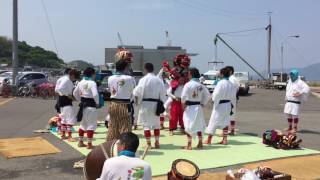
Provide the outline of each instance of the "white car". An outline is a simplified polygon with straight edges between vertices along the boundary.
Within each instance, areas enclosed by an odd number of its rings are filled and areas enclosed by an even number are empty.
[[[213,91],[215,87],[215,85],[214,84],[218,77],[219,73],[219,71],[211,70],[209,70],[209,71],[203,74],[204,79],[205,79],[203,83],[208,89],[210,92],[214,92]]]

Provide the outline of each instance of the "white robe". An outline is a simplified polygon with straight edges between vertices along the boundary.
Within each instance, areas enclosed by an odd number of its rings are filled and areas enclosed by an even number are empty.
[[[207,104],[209,100],[210,94],[210,93],[206,87],[199,82],[195,81],[196,80],[192,80],[187,83],[184,86],[181,97],[182,103],[186,103],[186,101],[196,102],[200,102],[200,105],[194,105],[186,106],[186,107],[183,114],[183,119],[185,130],[188,134],[193,135],[194,135],[198,132],[204,132],[206,126],[204,113],[203,110],[202,106]]]
[[[120,156],[119,156],[107,159],[104,163],[101,175],[97,180],[139,180],[151,180],[152,178],[152,174],[150,165],[146,162],[140,159],[141,158],[122,156],[124,155]],[[140,174],[140,177],[135,178],[136,174]]]
[[[99,103],[99,96],[96,83],[94,81],[90,80],[86,80],[82,79],[77,85],[73,93],[73,94],[77,101],[81,101],[81,97],[88,98],[93,98],[96,104],[98,105]],[[97,117],[98,119],[97,109],[93,107],[86,107],[83,111],[83,117],[81,122],[80,123],[80,128],[84,130],[95,130],[97,127]]]
[[[231,103],[237,90],[235,86],[228,80],[223,79],[218,82],[214,90],[212,95],[212,99],[214,103],[212,112],[208,126],[206,130],[207,134],[215,134],[216,129],[219,128],[224,128],[228,126],[230,121]],[[229,100],[230,102],[219,104],[220,100]]]
[[[72,96],[73,92],[74,86],[73,82],[71,81],[68,75],[66,75],[58,79],[55,89],[55,92],[61,96]],[[60,108],[60,110],[61,124],[72,125],[74,125],[76,122],[76,113],[74,108],[71,104],[71,106],[65,106]]]
[[[232,101],[231,101],[233,105],[233,109],[232,110],[233,114],[231,116],[231,120],[235,120],[236,118],[237,102],[237,93],[240,87],[240,83],[239,82],[235,77],[234,75],[233,75],[229,77],[229,81],[234,85],[237,90],[235,95]]]
[[[134,89],[133,94],[137,99],[137,102],[139,105],[138,124],[143,126],[146,129],[159,129],[160,125],[159,116],[156,116],[156,108],[157,102],[143,101],[142,100],[147,98],[158,99],[159,99],[164,102],[166,98],[166,94],[164,85],[160,78],[159,78],[155,75],[153,73],[149,73],[143,77],[139,82],[136,88]]]
[[[293,83],[290,79],[289,81],[286,88],[286,95],[285,100],[288,101],[296,101],[302,103],[306,100],[310,92],[310,88],[309,87],[305,82],[300,79],[298,79],[294,82]],[[290,102],[286,102],[284,109],[284,113],[290,115],[299,116],[300,112],[300,104],[298,104]],[[297,92],[302,93],[302,95],[298,97],[293,97],[293,94]]]

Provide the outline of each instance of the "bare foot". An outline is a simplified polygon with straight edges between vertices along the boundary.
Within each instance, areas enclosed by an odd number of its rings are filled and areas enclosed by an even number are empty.
[[[81,140],[78,144],[78,147],[87,147],[86,143],[85,145]]]
[[[190,146],[184,146],[186,147],[182,147],[182,149],[187,150],[192,150],[192,147]]]
[[[160,145],[159,141],[156,141],[155,144],[155,149],[160,149]]]
[[[68,137],[68,141],[71,142],[76,142],[78,140],[74,139],[76,138]]]
[[[198,149],[203,149],[203,144],[200,140],[197,146]]]
[[[227,145],[227,140],[222,140],[222,141],[217,144],[226,145]]]
[[[61,139],[64,140],[68,139],[64,134],[63,136],[62,134]]]
[[[173,131],[170,130],[169,135],[172,136],[174,135]]]
[[[211,145],[212,144],[210,140],[209,142],[208,138],[203,144]]]
[[[91,144],[93,143],[88,143],[87,148],[88,149],[93,149],[95,147]]]

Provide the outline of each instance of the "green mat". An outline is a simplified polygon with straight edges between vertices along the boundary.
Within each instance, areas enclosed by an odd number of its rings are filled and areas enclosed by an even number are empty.
[[[167,129],[161,131],[160,144],[161,142],[161,149],[151,149],[147,154],[145,160],[151,164],[153,176],[156,176],[166,174],[171,168],[171,164],[175,159],[182,158],[191,160],[198,165],[200,169],[205,169],[222,167],[239,164],[252,162],[271,159],[295,156],[314,154],[320,153],[319,151],[307,149],[295,150],[279,150],[269,147],[267,147],[261,143],[261,138],[257,137],[240,134],[236,136],[230,136],[228,139],[228,145],[222,145],[214,144],[210,146],[204,146],[204,149],[200,150],[196,149],[197,139],[192,140],[194,149],[191,151],[181,149],[182,146],[186,145],[187,139],[185,135],[179,135],[169,136],[169,132]],[[105,141],[106,133],[106,128],[103,126],[99,126],[94,136],[94,140],[93,144],[97,145]],[[143,131],[140,129],[134,132],[139,135],[140,141],[139,153],[142,154],[143,149],[145,146],[145,140],[143,136]],[[78,148],[76,142],[72,142],[64,141],[86,156],[90,152],[85,148]],[[216,143],[222,139],[218,137],[213,141]],[[73,137],[78,137],[77,133],[74,133]],[[79,127],[75,127],[76,131]],[[55,132],[54,135],[58,136]],[[154,139],[152,139],[153,143]]]

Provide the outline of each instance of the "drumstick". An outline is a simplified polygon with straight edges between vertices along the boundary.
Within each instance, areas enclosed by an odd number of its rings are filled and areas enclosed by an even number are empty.
[[[144,159],[146,155],[148,150],[149,150],[150,146],[147,145],[145,148],[143,153],[140,159],[144,160]]]

